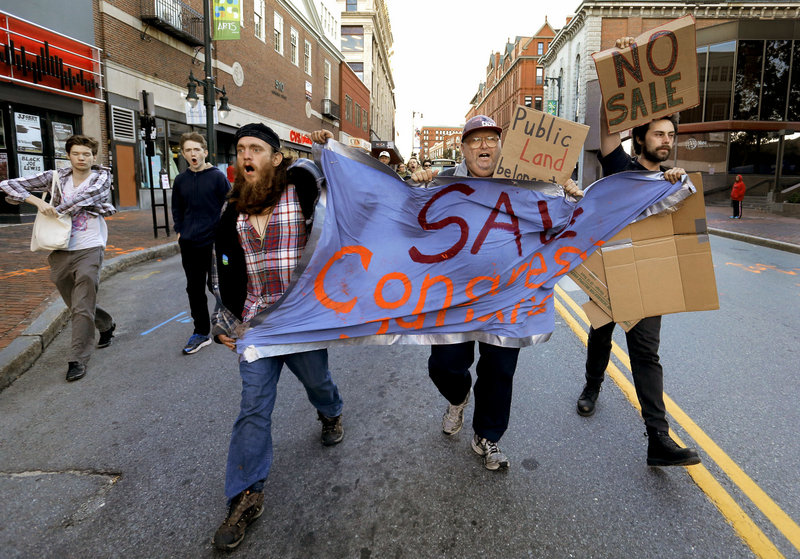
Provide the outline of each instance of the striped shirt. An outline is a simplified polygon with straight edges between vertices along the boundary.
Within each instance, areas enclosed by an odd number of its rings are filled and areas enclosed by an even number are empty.
[[[292,273],[300,259],[307,240],[307,233],[305,221],[294,186],[289,184],[274,209],[262,238],[249,222],[249,215],[243,213],[238,216],[236,228],[244,253],[248,273],[247,296],[244,306],[243,321],[248,322],[257,314],[276,302],[288,288]]]

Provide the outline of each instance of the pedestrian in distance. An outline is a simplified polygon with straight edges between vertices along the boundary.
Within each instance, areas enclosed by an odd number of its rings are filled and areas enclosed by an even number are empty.
[[[731,201],[733,213],[731,217],[733,219],[741,219],[742,215],[742,205],[745,194],[746,187],[741,175],[737,175],[731,191]]]
[[[428,365],[429,376],[441,394],[449,402],[440,426],[446,436],[455,436],[463,427],[465,409],[470,399],[470,391],[474,392],[475,405],[472,422],[473,434],[470,448],[483,458],[484,468],[494,471],[508,469],[510,461],[500,449],[498,443],[508,427],[511,407],[513,380],[517,365],[520,348],[498,346],[478,341],[479,358],[476,367],[476,380],[474,384],[469,370],[475,359],[475,341],[444,345],[432,345]],[[418,183],[427,183],[437,176],[463,176],[491,178],[501,152],[501,129],[490,117],[479,115],[468,120],[462,131],[462,143],[463,161],[458,165],[440,172],[423,167],[412,174],[409,180]],[[583,195],[573,181],[564,186],[567,194],[578,196]]]
[[[381,151],[378,158],[381,163],[388,166],[390,162],[391,157],[388,151]]]
[[[117,213],[111,202],[111,168],[95,165],[99,144],[96,139],[82,135],[73,135],[66,140],[65,147],[71,167],[47,171],[27,177],[1,181],[0,187],[7,195],[7,200],[12,203],[26,202],[36,206],[38,211],[51,216],[69,213],[73,222],[67,249],[52,251],[48,257],[52,280],[70,312],[71,320],[71,344],[68,356],[67,381],[75,381],[84,377],[95,346],[95,330],[99,331],[98,349],[110,346],[116,326],[111,315],[97,304],[100,275],[108,233],[104,217]],[[54,176],[57,186],[50,204],[30,193],[50,191]]]
[[[648,466],[686,466],[700,463],[700,457],[694,449],[679,447],[670,436],[663,395],[663,371],[659,356],[661,316],[650,316],[642,319],[625,334],[635,389],[640,405],[648,439],[647,462]],[[631,131],[634,150],[637,156],[633,158],[622,149],[620,134],[608,134],[606,110],[601,109],[602,118],[600,134],[601,140],[599,159],[605,177],[624,171],[640,170],[659,171],[664,172],[664,179],[674,184],[686,173],[682,168],[667,168],[661,165],[671,156],[677,131],[677,124],[674,117],[664,117],[636,127]],[[588,335],[587,356],[585,366],[585,384],[577,402],[577,413],[582,416],[592,416],[596,409],[596,404],[609,360],[615,323],[613,322],[596,329],[591,327]],[[626,48],[634,41],[633,37],[625,37],[616,41],[616,48]]]
[[[239,128],[235,135],[237,154],[236,178],[217,230],[215,245],[215,266],[217,306],[212,320],[214,339],[235,351],[237,334],[247,328],[251,321],[281,298],[301,257],[313,224],[314,207],[319,196],[322,174],[313,162],[302,158],[293,163],[281,153],[280,139],[273,130],[261,123],[252,123]],[[214,535],[213,543],[218,550],[232,550],[244,539],[246,526],[262,514],[265,482],[270,472],[273,456],[271,421],[281,369],[285,364],[303,385],[322,425],[321,442],[327,447],[341,442],[344,435],[342,416],[343,401],[329,371],[327,349],[261,357],[251,361],[240,354],[239,367],[242,383],[240,413],[233,426],[226,469],[225,494],[228,500],[228,515]],[[259,354],[259,347],[253,347],[248,353]]]
[[[212,291],[211,280],[212,253],[215,229],[218,223],[222,206],[231,187],[225,175],[216,167],[205,161],[208,155],[206,139],[197,132],[187,132],[180,137],[180,152],[190,166],[174,179],[172,198],[172,215],[181,255],[181,260],[186,279],[186,287],[194,331],[182,350],[184,354],[193,354],[212,342],[209,336],[211,327],[206,290]]]

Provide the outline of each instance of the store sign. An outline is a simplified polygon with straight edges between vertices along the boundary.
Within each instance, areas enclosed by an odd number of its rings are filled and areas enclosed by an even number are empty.
[[[308,135],[298,131],[290,130],[289,135],[289,141],[297,144],[312,145],[312,140]]]
[[[13,82],[73,97],[96,102],[104,102],[102,95],[102,79],[100,66],[99,49],[0,12],[0,80]]]

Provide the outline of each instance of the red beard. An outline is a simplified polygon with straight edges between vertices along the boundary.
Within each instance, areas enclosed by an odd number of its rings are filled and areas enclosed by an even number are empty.
[[[277,185],[275,179],[275,169],[269,165],[261,169],[251,181],[244,176],[242,165],[237,162],[234,182],[231,195],[231,201],[236,203],[238,212],[254,215],[260,214],[265,210],[277,204],[284,189],[284,185]]]

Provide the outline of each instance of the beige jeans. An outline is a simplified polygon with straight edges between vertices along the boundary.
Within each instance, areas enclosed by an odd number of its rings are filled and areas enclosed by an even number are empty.
[[[83,364],[88,362],[95,348],[95,329],[102,331],[110,329],[113,323],[111,315],[95,304],[99,287],[100,270],[102,265],[104,250],[102,246],[74,251],[53,251],[48,258],[51,270],[51,278],[71,313],[72,337],[71,349],[68,361],[76,361]]]

